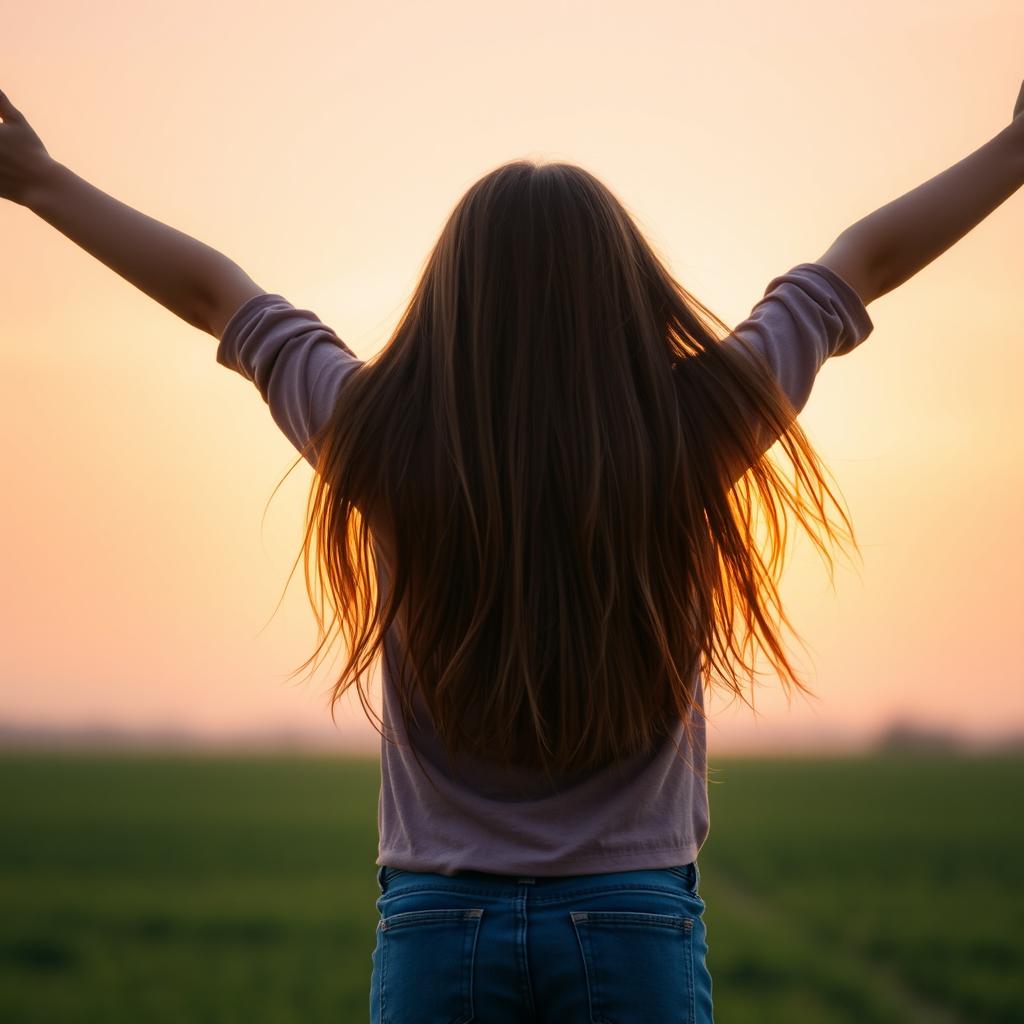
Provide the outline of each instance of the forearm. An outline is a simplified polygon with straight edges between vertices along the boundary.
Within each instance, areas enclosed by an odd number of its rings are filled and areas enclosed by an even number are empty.
[[[868,215],[845,230],[842,235],[852,241],[877,276],[879,295],[897,287],[939,256],[984,219],[1024,184],[1024,120],[1018,119],[959,162],[914,189]]]
[[[247,276],[240,267],[217,250],[130,207],[87,182],[64,165],[53,162],[25,197],[26,207],[157,302],[193,326],[206,330],[207,311],[215,306],[218,288]]]

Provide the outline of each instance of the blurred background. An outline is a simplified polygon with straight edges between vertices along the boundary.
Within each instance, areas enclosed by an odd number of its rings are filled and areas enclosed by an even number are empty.
[[[325,699],[337,658],[310,680],[287,680],[316,644],[298,556],[311,469],[301,462],[269,499],[296,456],[250,383],[215,363],[215,339],[184,324],[21,207],[1,207],[0,407],[6,499],[0,506],[0,1019],[14,1022],[361,1019],[366,1012],[373,940],[379,738],[352,695],[332,726]],[[521,155],[573,161],[593,171],[623,200],[681,282],[732,326],[744,318],[774,275],[821,255],[844,227],[966,156],[1008,123],[1021,81],[1024,14],[1016,0],[712,4],[454,3],[96,3],[41,1],[5,12],[0,84],[58,159],[110,194],[225,251],[263,287],[314,311],[365,359],[386,343],[447,213],[470,184],[498,163]],[[875,331],[857,351],[825,365],[800,420],[835,476],[856,528],[862,559],[837,562],[833,584],[810,545],[795,546],[782,592],[805,645],[793,653],[816,697],[791,702],[767,679],[750,708],[711,704],[712,832],[700,856],[718,1020],[733,1022],[1024,1021],[1024,831],[1020,816],[1024,690],[1019,652],[1024,482],[1020,299],[1022,202],[1018,194],[913,280],[868,307]]]

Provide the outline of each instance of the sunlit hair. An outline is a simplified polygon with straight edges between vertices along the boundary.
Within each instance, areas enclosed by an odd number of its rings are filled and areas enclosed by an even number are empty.
[[[515,160],[488,172],[458,201],[430,254],[407,307],[386,346],[346,378],[331,418],[310,443],[319,463],[309,497],[303,557],[307,590],[318,624],[318,647],[297,671],[322,661],[332,636],[344,636],[348,662],[330,692],[330,710],[354,682],[364,711],[375,720],[364,684],[394,623],[408,656],[395,680],[407,729],[414,687],[446,751],[563,777],[588,773],[646,749],[683,720],[688,736],[703,709],[695,687],[722,686],[749,705],[742,680],[753,689],[759,650],[786,688],[810,693],[789,660],[780,631],[791,627],[777,589],[787,549],[787,514],[793,514],[833,570],[823,538],[857,540],[791,405],[756,352],[738,340],[722,345],[730,330],[672,277],[623,204],[595,176],[570,163]],[[378,592],[376,539],[387,553],[393,587],[386,602]],[[777,468],[767,450],[776,442],[793,470],[791,479]],[[838,524],[827,515],[826,499],[839,511]]]

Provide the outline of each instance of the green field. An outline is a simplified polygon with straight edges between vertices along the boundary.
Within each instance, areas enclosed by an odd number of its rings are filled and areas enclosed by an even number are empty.
[[[3,1024],[269,1023],[365,1022],[375,925],[377,764],[372,760],[11,754],[0,757],[0,1017]],[[718,1024],[915,1024],[1020,1024],[1024,1019],[1024,760],[1017,758],[893,758],[838,760],[715,760],[711,793],[712,832],[700,859]]]

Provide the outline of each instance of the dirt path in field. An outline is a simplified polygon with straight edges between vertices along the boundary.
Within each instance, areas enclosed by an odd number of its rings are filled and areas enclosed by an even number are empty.
[[[841,958],[843,962],[861,969],[879,995],[883,997],[906,1024],[970,1024],[956,1012],[932,1001],[906,984],[899,974],[878,961],[867,958],[847,946],[836,947],[832,936],[819,935],[813,925],[799,919],[759,895],[735,875],[722,871],[717,864],[714,869],[715,888],[727,898],[736,912],[768,933],[777,933],[781,930],[798,943],[816,951],[815,955],[825,961]]]

